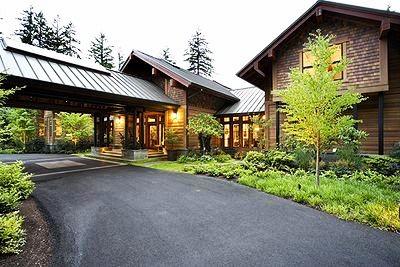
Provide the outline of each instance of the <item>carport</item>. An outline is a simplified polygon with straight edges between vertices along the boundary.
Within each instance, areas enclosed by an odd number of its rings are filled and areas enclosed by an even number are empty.
[[[128,142],[133,142],[132,147],[136,148],[137,146],[146,147],[145,132],[146,114],[163,114],[166,110],[177,109],[179,105],[165,94],[162,88],[151,82],[140,78],[117,71],[106,69],[101,66],[82,59],[75,58],[32,46],[0,38],[0,72],[7,75],[5,88],[22,87],[14,95],[7,100],[6,106],[12,107],[83,113],[91,114],[94,119],[94,147],[104,147],[110,145],[110,131],[113,126],[112,117],[123,118],[124,136],[129,136]]]

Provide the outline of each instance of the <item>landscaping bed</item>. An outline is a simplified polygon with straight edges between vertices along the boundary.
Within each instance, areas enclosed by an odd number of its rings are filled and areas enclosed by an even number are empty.
[[[23,202],[20,208],[20,213],[24,218],[23,228],[25,229],[26,235],[26,242],[22,249],[22,252],[18,254],[8,254],[0,256],[0,266],[50,266],[53,252],[54,241],[49,224],[46,217],[39,207],[35,200],[31,197]]]

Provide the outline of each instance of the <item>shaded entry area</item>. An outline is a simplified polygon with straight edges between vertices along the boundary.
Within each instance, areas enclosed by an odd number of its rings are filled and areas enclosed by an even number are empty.
[[[95,64],[28,45],[0,39],[0,72],[7,74],[5,88],[22,87],[6,102],[6,106],[13,107],[82,113],[91,114],[94,119],[94,147],[107,147],[114,145],[119,148],[123,146],[130,149],[156,148],[161,145],[164,127],[160,127],[163,121],[163,114],[169,110],[176,110],[179,105],[165,94],[163,89],[150,81],[116,71],[107,69]]]

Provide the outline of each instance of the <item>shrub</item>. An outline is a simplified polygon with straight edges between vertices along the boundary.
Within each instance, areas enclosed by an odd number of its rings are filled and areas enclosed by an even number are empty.
[[[178,158],[177,162],[180,163],[188,163],[197,161],[197,157],[196,156],[182,155]]]
[[[10,191],[14,189],[19,193],[20,199],[24,199],[28,198],[34,189],[34,184],[31,180],[31,175],[23,172],[23,166],[22,162],[12,164],[8,164],[0,163],[0,188]]]
[[[332,171],[339,177],[341,177],[344,175],[348,175],[352,173],[357,169],[354,164],[350,163],[347,161],[341,160],[337,160],[339,161],[330,162],[326,164],[326,168],[325,169]]]
[[[265,153],[254,151],[249,151],[245,157],[244,162],[247,168],[254,171],[262,171],[270,168],[288,171],[292,168],[297,166],[294,156],[286,152],[278,150],[270,150]]]
[[[44,138],[40,137],[37,137],[27,142],[24,150],[25,153],[44,153],[46,148],[45,142]]]
[[[3,214],[18,210],[20,203],[20,196],[18,192],[15,188],[9,189],[0,188],[0,214]]]
[[[385,156],[369,156],[362,159],[367,169],[370,169],[386,176],[391,176],[396,174],[400,169],[400,160],[392,158]]]
[[[256,151],[249,151],[244,159],[244,163],[247,168],[254,171],[258,171],[267,169],[268,166],[266,160],[266,156],[264,153]]]
[[[400,142],[396,142],[398,143],[395,143],[390,154],[391,157],[398,159],[400,159]]]
[[[234,155],[234,159],[241,160],[243,160],[246,156],[247,152],[242,150],[241,151],[237,151]]]
[[[361,161],[361,157],[359,153],[361,142],[367,138],[367,133],[363,131],[359,130],[354,127],[346,127],[342,128],[339,134],[339,140],[338,142],[339,146],[337,150],[337,154],[339,159],[347,162],[356,166],[356,167],[360,167],[362,162]]]
[[[212,157],[218,162],[223,163],[228,161],[232,159],[230,155],[228,154],[218,154],[220,155],[216,155]]]
[[[197,159],[201,162],[209,162],[214,161],[214,158],[210,155],[209,155],[206,154],[201,156]]]
[[[366,182],[372,184],[388,187],[398,191],[400,191],[400,180],[399,176],[394,175],[392,176],[386,176],[375,171],[371,170],[366,170],[362,171],[355,171],[351,174],[345,175],[342,177],[345,179],[356,181],[361,181]]]
[[[238,178],[241,174],[246,172],[241,164],[233,163],[210,163],[208,164],[199,164],[189,165],[185,166],[183,170],[186,172],[189,172],[195,174],[203,174],[215,177],[223,177],[229,179]]]
[[[17,253],[21,252],[21,248],[25,243],[25,232],[22,227],[23,222],[23,218],[16,212],[0,216],[0,253],[2,254],[13,253]]]

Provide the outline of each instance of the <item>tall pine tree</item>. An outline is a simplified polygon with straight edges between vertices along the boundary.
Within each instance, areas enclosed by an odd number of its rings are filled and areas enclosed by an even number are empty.
[[[28,9],[23,11],[22,16],[23,17],[18,18],[21,24],[21,28],[15,32],[15,33],[18,37],[19,35],[22,42],[27,44],[31,44],[31,46],[34,42],[36,31],[35,17],[35,13],[32,6]]]
[[[106,68],[111,69],[114,67],[113,62],[114,58],[112,55],[112,49],[113,47],[107,44],[107,40],[106,35],[102,33],[101,32],[99,36],[95,38],[95,40],[91,42],[91,47],[89,50],[89,57],[94,59],[95,62],[98,63]]]
[[[61,25],[59,16],[56,17],[51,25],[49,25],[46,18],[42,12],[35,12],[32,6],[28,9],[23,11],[22,16],[18,19],[21,21],[20,28],[15,32],[17,36],[19,36],[22,42],[50,50],[52,50],[62,54],[78,56],[79,50],[77,46],[80,42],[75,38],[76,32],[71,22],[65,25]]]
[[[189,63],[189,67],[188,70],[196,74],[206,76],[211,76],[214,70],[213,64],[213,60],[211,57],[212,51],[208,47],[208,43],[202,33],[198,29],[189,42],[189,46],[184,55],[185,57],[185,61]]]
[[[171,55],[170,50],[169,48],[166,48],[162,50],[162,58],[166,61],[174,65],[177,63],[172,59]]]

